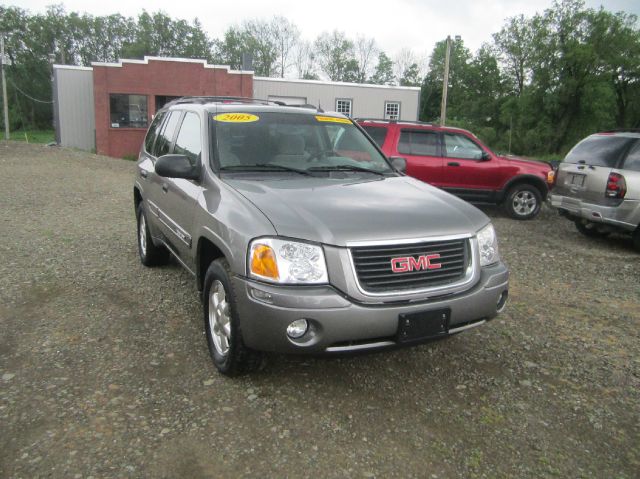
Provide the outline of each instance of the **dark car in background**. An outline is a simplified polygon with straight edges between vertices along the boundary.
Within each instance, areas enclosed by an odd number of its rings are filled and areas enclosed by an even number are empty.
[[[632,235],[635,247],[640,250],[640,130],[633,131],[613,131],[594,134],[580,141],[567,155],[558,167],[556,183],[551,195],[551,204],[564,216],[575,223],[577,229],[586,236],[595,237],[604,237],[614,232],[620,232]]]
[[[457,128],[436,126],[429,123],[387,120],[356,119],[388,157],[401,157],[407,160],[406,174],[442,189],[472,203],[490,203],[503,205],[508,215],[519,220],[533,219],[539,213],[542,203],[547,197],[550,183],[553,178],[553,170],[547,163],[497,155],[469,131]]]

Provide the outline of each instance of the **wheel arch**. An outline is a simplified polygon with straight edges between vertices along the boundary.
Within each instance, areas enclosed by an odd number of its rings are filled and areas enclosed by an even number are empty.
[[[207,236],[200,236],[197,241],[196,260],[196,278],[198,291],[203,291],[204,279],[208,268],[211,262],[219,258],[226,258],[229,260],[223,251],[223,250],[214,240]]]
[[[520,175],[510,179],[505,185],[502,191],[500,202],[505,200],[510,189],[511,189],[515,186],[523,184],[530,184],[538,189],[539,192],[543,201],[546,201],[549,190],[545,181],[533,175]]]

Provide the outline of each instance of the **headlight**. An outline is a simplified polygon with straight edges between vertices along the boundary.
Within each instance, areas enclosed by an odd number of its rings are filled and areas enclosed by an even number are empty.
[[[325,258],[321,247],[313,244],[273,238],[263,238],[252,241],[249,248],[248,267],[250,276],[259,279],[277,283],[298,284],[319,284],[328,282],[328,277]]]
[[[496,234],[491,222],[477,233],[477,238],[480,257],[480,266],[486,266],[498,262],[500,259]]]

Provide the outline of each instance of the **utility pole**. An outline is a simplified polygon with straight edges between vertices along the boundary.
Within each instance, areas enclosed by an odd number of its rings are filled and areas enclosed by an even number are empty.
[[[447,99],[449,76],[450,50],[451,48],[451,37],[447,35],[446,44],[445,60],[443,81],[442,98],[441,105],[440,126],[445,126],[446,119]]]
[[[2,85],[3,105],[3,114],[5,130],[5,141],[10,139],[9,127],[8,114],[8,107],[6,85],[4,66],[5,64],[4,36],[0,35],[0,64]]]

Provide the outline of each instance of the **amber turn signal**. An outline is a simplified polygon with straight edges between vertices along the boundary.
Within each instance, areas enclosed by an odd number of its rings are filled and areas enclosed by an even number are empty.
[[[275,280],[279,280],[279,273],[275,253],[271,247],[263,244],[257,244],[252,248],[250,266],[251,264],[251,272],[256,275]]]

